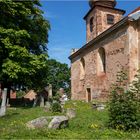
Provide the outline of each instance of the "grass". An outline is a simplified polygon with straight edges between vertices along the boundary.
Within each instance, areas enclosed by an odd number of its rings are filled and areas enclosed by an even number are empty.
[[[57,115],[59,114],[49,112],[45,112],[43,108],[35,107],[37,108],[20,108],[12,109],[14,108],[9,108],[7,112],[7,115],[1,118],[0,119],[0,139],[52,139],[102,139],[106,140],[111,139],[109,140],[116,139],[121,139],[125,140],[132,139],[140,139],[140,133],[138,132],[124,132],[111,129],[107,128],[106,124],[108,120],[108,115],[107,110],[103,111],[97,111],[92,109],[90,104],[88,104],[84,102],[75,102],[69,101],[65,106],[65,108],[76,108],[77,113],[77,117],[69,121],[69,127],[64,129],[56,130],[49,130],[46,128],[37,129],[31,130],[27,128],[25,124],[29,121],[38,117],[43,116]]]

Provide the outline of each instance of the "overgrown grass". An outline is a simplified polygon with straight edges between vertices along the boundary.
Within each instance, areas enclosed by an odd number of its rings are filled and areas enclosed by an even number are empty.
[[[97,111],[92,109],[90,104],[88,104],[84,102],[77,102],[69,101],[65,106],[65,108],[76,108],[77,113],[77,117],[69,121],[69,127],[65,129],[57,130],[48,130],[47,128],[37,129],[31,130],[27,128],[25,124],[26,122],[41,116],[56,115],[55,113],[48,112],[46,113],[43,108],[38,108],[40,107],[34,108],[16,108],[16,110],[11,108],[8,109],[7,114],[5,117],[0,118],[0,139],[4,138],[11,139],[49,139],[79,139],[111,139],[109,140],[116,139],[127,139],[125,140],[132,139],[140,139],[140,135],[139,132],[124,132],[111,129],[107,128],[106,124],[108,120],[108,114],[106,110],[104,111]]]

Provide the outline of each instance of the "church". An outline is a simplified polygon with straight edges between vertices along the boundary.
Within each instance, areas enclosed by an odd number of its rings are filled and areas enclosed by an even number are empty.
[[[122,69],[127,71],[129,83],[133,80],[135,75],[137,71],[140,67],[140,6],[131,13],[124,18],[125,10],[115,8],[116,4],[117,4],[116,0],[90,0],[89,3],[90,9],[86,15],[83,17],[86,22],[86,44],[79,49],[72,49],[71,55],[68,57],[71,61],[71,92],[73,100],[84,100],[88,102],[95,100],[105,101],[108,97],[110,88],[113,83],[115,83],[117,73],[121,71]]]

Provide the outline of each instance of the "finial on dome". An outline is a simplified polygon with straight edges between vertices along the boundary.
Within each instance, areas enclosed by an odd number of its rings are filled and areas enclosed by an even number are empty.
[[[101,6],[113,8],[116,6],[116,0],[89,0],[89,4],[91,8],[95,6]]]

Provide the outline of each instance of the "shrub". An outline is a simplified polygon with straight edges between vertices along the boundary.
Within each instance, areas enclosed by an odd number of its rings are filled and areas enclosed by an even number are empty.
[[[140,105],[139,101],[140,89],[140,72],[136,77],[135,76],[136,80],[132,82],[131,86],[127,87],[128,83],[127,82],[127,77],[126,73],[125,73],[121,71],[121,72],[118,73],[117,78],[116,84],[113,85],[111,91],[111,96],[109,106],[109,126],[115,129],[123,130],[127,131],[128,130],[139,129],[140,125],[140,118],[139,109]]]
[[[26,92],[24,91],[17,91],[16,94],[17,98],[20,98],[26,95]]]
[[[60,99],[61,97],[59,93],[55,93],[57,94],[54,96],[53,95],[53,100],[58,101],[56,102],[60,102]]]
[[[56,102],[52,103],[52,111],[55,112],[61,112],[62,110],[61,106],[59,102]]]

